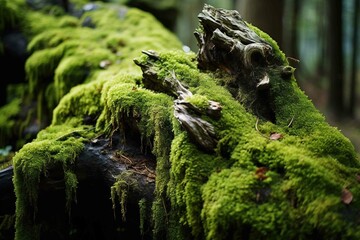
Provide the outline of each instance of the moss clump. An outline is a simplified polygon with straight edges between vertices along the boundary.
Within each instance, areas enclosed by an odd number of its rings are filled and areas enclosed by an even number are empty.
[[[164,77],[173,69],[179,80],[186,84],[195,95],[202,95],[202,100],[209,99],[220,102],[223,108],[221,120],[215,121],[208,119],[216,128],[220,140],[215,154],[205,154],[192,144],[186,133],[182,132],[174,121],[173,126],[175,137],[172,141],[170,159],[171,164],[170,181],[165,187],[171,203],[170,216],[177,219],[174,224],[170,221],[167,231],[168,239],[184,239],[189,228],[193,239],[227,239],[231,238],[242,239],[281,239],[316,238],[317,234],[332,239],[335,235],[344,238],[357,238],[360,230],[354,221],[359,210],[357,200],[348,205],[341,201],[341,192],[347,189],[355,196],[360,189],[355,176],[359,170],[359,161],[351,144],[338,130],[330,126],[298,87],[294,79],[287,81],[281,80],[279,69],[274,69],[270,76],[276,114],[276,124],[261,121],[257,123],[256,117],[249,113],[222,87],[217,85],[218,80],[209,75],[199,72],[193,64],[192,56],[184,53],[160,53],[160,60],[154,63],[157,74]],[[270,139],[271,133],[278,133],[282,137],[276,140]],[[291,127],[287,126],[294,113],[301,113],[301,116],[295,116]],[[155,217],[164,218],[163,214],[154,212]],[[355,215],[347,213],[350,207]],[[152,211],[162,211],[159,206]],[[301,222],[300,229],[295,223]],[[148,61],[146,56],[140,61]],[[336,142],[336,150],[331,149]]]
[[[24,1],[20,0],[8,1],[4,0],[0,0],[0,34],[4,33],[7,30],[20,28],[21,24],[24,24],[23,19],[22,17],[24,13],[23,10],[25,4]]]
[[[144,235],[145,231],[145,223],[147,216],[147,206],[146,199],[142,198],[139,202],[138,204],[139,206],[139,212],[140,216],[139,217],[140,221],[139,226],[140,234],[143,235]]]
[[[21,107],[21,99],[17,98],[13,100],[8,104],[0,108],[0,148],[5,147],[7,143],[8,144],[9,144],[9,140],[12,136],[17,135],[14,131],[18,131],[15,127],[16,123],[16,118],[18,115],[20,111]]]
[[[38,208],[37,204],[39,184],[42,178],[52,169],[60,165],[64,172],[64,176],[66,199],[66,207],[70,207],[75,195],[77,186],[77,181],[76,177],[72,171],[72,167],[78,155],[83,149],[84,143],[91,135],[92,131],[83,126],[78,128],[74,128],[64,125],[59,125],[45,129],[39,133],[37,139],[32,142],[25,145],[13,158],[14,174],[14,180],[15,192],[17,197],[16,204],[16,239],[38,239],[39,237],[41,224],[35,224],[33,220]]]
[[[194,95],[185,99],[187,101],[201,110],[206,110],[208,108],[209,102],[208,103],[209,99],[207,97],[197,94]]]
[[[41,223],[35,222],[39,184],[49,169],[60,166],[63,171],[65,185],[66,203],[65,207],[69,209],[76,196],[77,178],[72,169],[73,164],[92,130],[88,129],[85,124],[96,124],[100,132],[110,133],[109,129],[121,127],[121,122],[129,117],[142,118],[138,123],[141,130],[144,149],[152,144],[160,162],[168,159],[169,152],[162,149],[163,144],[168,151],[172,139],[167,136],[172,134],[170,121],[172,113],[169,108],[172,104],[171,98],[163,94],[157,94],[145,89],[141,88],[141,71],[132,63],[132,58],[139,55],[142,49],[153,49],[158,50],[176,48],[180,49],[181,44],[169,31],[165,29],[150,15],[142,11],[108,4],[96,3],[100,6],[98,11],[87,12],[79,20],[60,14],[54,14],[47,16],[38,12],[30,12],[25,16],[40,25],[29,25],[28,35],[32,40],[27,48],[31,54],[26,63],[26,71],[32,97],[38,101],[38,119],[46,126],[47,115],[58,104],[53,114],[52,125],[39,133],[37,139],[25,145],[14,157],[14,182],[17,199],[16,206],[16,239],[39,239],[41,232]],[[119,180],[112,189],[118,192],[122,203],[122,212],[125,217],[126,206],[125,193]],[[85,18],[91,18],[97,28],[85,28],[81,26]],[[119,113],[124,114],[122,119],[117,118],[121,115],[111,116]],[[159,133],[164,129],[169,129],[163,134]],[[162,177],[162,185],[167,183]],[[123,11],[119,18],[119,10]],[[143,29],[148,30],[144,34]]]
[[[129,193],[130,192],[135,190],[138,188],[138,184],[136,180],[132,177],[133,173],[129,171],[125,171],[120,174],[120,175],[116,177],[116,181],[112,187],[111,188],[111,198],[113,205],[113,207],[114,213],[116,209],[116,198],[118,198],[119,203],[121,207],[121,213],[122,219],[125,223],[126,220],[127,204]],[[113,214],[116,215],[115,213]]]
[[[96,81],[89,83],[72,88],[70,92],[61,99],[59,105],[54,109],[53,116],[52,125],[71,124],[75,126],[81,125],[85,122],[94,122],[96,118],[100,115],[103,105],[100,100],[101,91],[104,81]]]
[[[139,130],[141,134],[141,141],[144,152],[151,145],[153,154],[157,157],[156,182],[156,199],[153,204],[153,208],[157,208],[156,214],[161,214],[162,218],[156,218],[154,223],[155,227],[154,234],[157,235],[161,233],[167,225],[162,224],[166,217],[166,209],[164,209],[164,203],[166,196],[165,187],[169,178],[169,152],[172,136],[171,122],[172,120],[172,100],[169,96],[159,93],[154,93],[135,84],[140,77],[124,75],[116,78],[104,84],[102,92],[102,101],[104,105],[104,109],[100,117],[97,122],[97,129],[109,133],[119,129],[126,131],[124,127],[125,122],[130,120]],[[163,229],[157,229],[158,227]]]
[[[101,72],[106,72],[114,74],[118,72],[134,72],[134,65],[131,60],[144,49],[153,49],[157,50],[182,47],[179,41],[168,31],[161,26],[151,15],[139,10],[111,4],[104,4],[96,2],[97,10],[85,12],[77,22],[73,17],[65,16],[48,16],[49,31],[43,31],[32,38],[28,48],[32,54],[26,62],[26,71],[29,81],[31,93],[38,103],[38,117],[45,120],[42,116],[46,115],[53,110],[63,96],[73,87],[79,84],[94,81]],[[80,26],[86,19],[90,19],[95,28],[88,28]],[[31,17],[41,17],[42,13],[35,12]],[[31,27],[34,32],[38,33],[35,27]],[[142,29],[147,29],[147,33],[143,34]]]

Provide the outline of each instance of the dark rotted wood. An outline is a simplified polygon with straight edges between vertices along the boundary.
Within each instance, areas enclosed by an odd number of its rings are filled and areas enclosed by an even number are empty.
[[[141,235],[139,227],[140,217],[138,202],[142,199],[146,200],[149,212],[154,197],[155,181],[155,159],[153,155],[143,153],[137,140],[129,138],[124,139],[117,131],[112,138],[97,138],[86,144],[85,149],[78,157],[72,168],[79,181],[76,196],[70,210],[70,214],[67,213],[65,199],[63,178],[60,177],[59,168],[49,169],[46,176],[42,176],[38,208],[38,222],[45,223],[53,229],[45,229],[41,235],[47,239],[151,239],[152,234],[150,230],[151,224],[151,217],[150,212],[145,220],[145,233]],[[111,197],[111,188],[119,175],[126,172],[130,173],[129,177],[131,181],[136,183],[136,187],[129,187],[126,200],[127,214],[126,220],[122,220],[118,198],[115,210],[113,207]],[[62,237],[58,237],[58,232],[65,233]],[[58,206],[64,206],[63,210]],[[68,226],[63,224],[69,222]],[[67,235],[70,231],[71,236]]]
[[[86,144],[84,149],[70,169],[77,175],[78,184],[76,196],[69,209],[66,208],[65,182],[62,165],[55,165],[47,169],[46,176],[42,175],[40,179],[37,212],[34,219],[34,223],[48,227],[41,229],[41,238],[50,239],[151,239],[151,203],[154,199],[155,181],[155,170],[156,164],[154,155],[146,154],[141,150],[139,141],[134,137],[127,137],[125,143],[123,138],[118,132],[111,138],[97,138]],[[0,216],[15,214],[15,198],[13,182],[13,167],[9,168],[0,171]],[[130,173],[130,180],[136,183],[136,188],[129,188],[127,196],[127,217],[125,222],[121,217],[120,206],[116,206],[114,211],[110,191],[118,176],[125,172]],[[148,214],[144,220],[144,234],[140,233],[139,225],[140,217],[138,202],[142,199],[146,200]]]
[[[15,197],[14,188],[12,180],[13,174],[13,167],[11,166],[7,168],[0,171],[0,216],[3,215],[10,215],[15,213]]]

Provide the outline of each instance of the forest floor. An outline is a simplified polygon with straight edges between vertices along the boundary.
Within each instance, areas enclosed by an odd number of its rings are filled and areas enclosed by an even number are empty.
[[[301,88],[308,96],[319,110],[319,111],[323,113],[329,123],[333,126],[337,127],[344,135],[350,139],[359,155],[360,157],[360,120],[359,111],[355,118],[342,117],[338,118],[334,118],[327,110],[327,106],[328,92],[325,90],[317,86],[309,81],[305,83],[300,83]],[[356,106],[360,106],[360,99],[358,99]]]

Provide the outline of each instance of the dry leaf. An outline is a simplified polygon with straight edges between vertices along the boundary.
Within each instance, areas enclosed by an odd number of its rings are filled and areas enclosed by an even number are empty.
[[[360,183],[360,175],[358,173],[356,176],[356,180]]]
[[[278,133],[272,133],[270,136],[270,140],[278,140],[282,138],[283,137],[282,134]]]
[[[261,181],[266,179],[268,177],[265,175],[268,170],[266,167],[259,167],[258,169],[257,167],[255,174],[258,179],[261,180]]]
[[[341,201],[345,204],[349,204],[351,203],[353,199],[353,195],[352,194],[348,189],[344,188],[342,191],[341,196]]]

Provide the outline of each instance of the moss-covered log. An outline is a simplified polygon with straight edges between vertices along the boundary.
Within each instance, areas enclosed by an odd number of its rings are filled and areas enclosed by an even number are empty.
[[[159,25],[149,27],[150,18],[137,10],[125,10],[113,5],[101,4],[84,15],[81,21],[91,25],[91,30],[75,25],[67,36],[61,29],[42,33],[36,36],[30,44],[32,54],[26,64],[30,78],[31,94],[55,100],[51,125],[39,133],[36,140],[25,145],[14,157],[14,184],[16,196],[16,239],[79,239],[81,234],[103,239],[143,237],[149,239],[355,239],[360,238],[360,187],[359,183],[360,163],[352,144],[339,130],[329,125],[324,118],[298,86],[291,67],[275,42],[265,33],[245,22],[236,11],[217,9],[207,5],[199,15],[200,25],[196,33],[200,49],[197,54],[182,52],[180,43]],[[123,146],[136,147],[136,159],[148,156],[145,161],[154,165],[130,165],[134,162]],[[57,195],[42,194],[43,181],[61,185]],[[108,162],[109,148],[113,157],[135,171],[135,175],[119,170],[119,165]],[[97,222],[86,222],[87,216],[102,221],[107,227],[87,228]],[[212,137],[211,144],[204,145],[199,135]],[[118,22],[133,24],[137,27],[128,29]],[[106,171],[96,172],[98,160]],[[96,156],[86,154],[97,145]],[[84,181],[89,176],[99,176],[95,181]],[[143,37],[145,27],[149,30],[149,37]],[[133,201],[130,192],[139,192]],[[155,178],[155,183],[140,184]],[[58,229],[62,234],[56,234],[50,229]],[[89,54],[90,49],[95,49],[97,54]],[[139,230],[130,233],[125,228]],[[56,187],[50,187],[47,191],[55,191]],[[111,211],[115,209],[115,221]],[[56,221],[53,216],[62,216]],[[50,205],[47,201],[60,204]],[[106,142],[111,148],[104,147]]]
[[[155,158],[150,154],[142,154],[138,141],[128,139],[127,144],[122,143],[117,134],[111,140],[102,138],[96,138],[85,144],[83,150],[76,160],[70,172],[64,172],[59,163],[47,167],[46,173],[40,175],[37,198],[38,206],[34,213],[36,213],[35,223],[41,225],[47,224],[47,228],[42,228],[38,234],[43,238],[52,239],[81,239],[85,238],[92,239],[94,234],[97,239],[108,239],[116,237],[121,238],[150,239],[151,233],[149,217],[150,205],[154,198],[153,193],[155,185]],[[0,216],[15,215],[15,201],[14,186],[12,181],[14,168],[10,167],[0,171]],[[140,219],[144,222],[141,230],[138,223]],[[63,140],[72,135],[61,136]],[[76,191],[72,188],[72,184],[76,184]],[[71,178],[72,174],[76,175],[75,179]],[[112,201],[109,201],[109,196],[112,196]],[[97,229],[92,229],[95,224]]]

